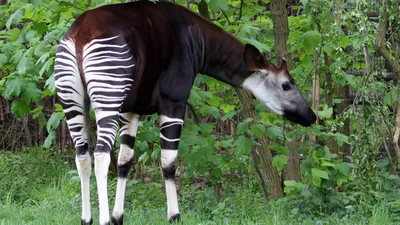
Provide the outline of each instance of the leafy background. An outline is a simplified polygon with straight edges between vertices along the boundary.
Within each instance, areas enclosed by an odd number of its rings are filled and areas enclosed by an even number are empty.
[[[255,99],[251,103],[255,118],[249,117],[236,89],[199,73],[192,88],[179,151],[178,185],[185,195],[183,204],[194,201],[190,193],[205,193],[202,199],[208,199],[216,205],[206,212],[216,218],[230,216],[241,196],[229,197],[232,193],[252,193],[263,201],[290,207],[291,216],[299,222],[329,214],[342,218],[348,215],[367,216],[379,209],[378,204],[385,203],[384,210],[394,221],[398,221],[399,191],[398,162],[400,158],[398,146],[392,138],[396,131],[396,116],[399,98],[398,81],[399,75],[379,53],[375,42],[379,35],[384,36],[385,45],[398,63],[400,56],[399,1],[333,0],[295,1],[284,1],[289,28],[288,40],[291,74],[319,117],[319,123],[307,128],[292,124],[270,112]],[[3,172],[8,177],[25,168],[16,164],[25,158],[47,158],[68,165],[69,171],[66,176],[73,187],[67,192],[79,194],[79,180],[73,166],[74,152],[61,107],[56,99],[53,73],[54,57],[59,41],[75,18],[85,10],[118,1],[91,0],[83,1],[10,0],[1,2],[0,11],[0,120],[0,144]],[[204,5],[211,20],[244,42],[253,44],[276,64],[277,53],[271,8],[274,1],[207,0],[181,1],[175,1],[205,15],[201,10]],[[161,190],[161,176],[158,171],[160,152],[157,115],[142,117],[135,145],[135,167],[131,173],[129,186],[140,185],[155,185],[153,191]],[[24,180],[11,179],[5,182],[3,194],[0,201],[26,204],[31,197],[12,190],[22,190],[33,180],[43,178],[30,168]],[[389,15],[385,36],[378,32],[380,17],[385,9]],[[128,199],[141,198],[149,193],[128,192]],[[110,174],[111,180],[116,174],[114,157]],[[278,180],[269,179],[269,171],[276,171]],[[270,189],[274,186],[281,186],[282,192],[277,194]],[[47,162],[28,160],[28,166]],[[290,173],[297,174],[297,179],[290,179]],[[10,158],[11,151],[17,155]],[[95,140],[94,128],[91,136]],[[45,171],[53,169],[44,166]],[[384,2],[391,3],[385,8]]]

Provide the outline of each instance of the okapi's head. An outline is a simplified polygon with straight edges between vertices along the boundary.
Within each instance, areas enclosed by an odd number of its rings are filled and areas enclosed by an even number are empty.
[[[308,127],[316,121],[316,116],[305,100],[288,71],[286,61],[282,60],[280,67],[278,68],[270,62],[253,46],[249,44],[246,44],[244,54],[245,62],[251,74],[243,83],[242,86],[252,92],[255,96],[258,99],[266,105],[269,109],[278,114],[281,115],[294,122]]]

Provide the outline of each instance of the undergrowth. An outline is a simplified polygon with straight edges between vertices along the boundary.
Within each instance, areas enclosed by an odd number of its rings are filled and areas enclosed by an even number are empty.
[[[249,175],[240,179],[223,180],[221,188],[221,198],[218,202],[213,187],[206,185],[200,186],[196,184],[187,182],[179,188],[180,196],[179,200],[182,219],[181,224],[269,224],[273,225],[288,224],[396,224],[396,219],[390,207],[385,201],[373,206],[372,214],[364,215],[354,211],[348,211],[344,214],[328,213],[322,209],[318,212],[307,212],[307,205],[302,205],[293,198],[285,198],[266,204],[254,176]],[[18,153],[0,153],[0,225],[29,224],[77,224],[80,220],[80,191],[79,178],[74,166],[51,154],[38,149],[33,149]],[[154,175],[147,178],[146,183],[141,180],[129,180],[127,186],[126,208],[125,219],[126,224],[166,224],[166,202],[165,195],[158,170],[154,167]],[[98,214],[96,186],[94,175],[91,179],[91,201],[93,218],[96,225]],[[109,201],[111,210],[114,202],[116,183],[117,178],[109,178]]]

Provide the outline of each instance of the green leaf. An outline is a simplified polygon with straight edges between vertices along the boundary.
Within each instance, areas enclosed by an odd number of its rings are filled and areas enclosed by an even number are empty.
[[[260,42],[254,39],[241,38],[244,39],[242,40],[248,43],[253,45],[254,46],[261,52],[271,52],[271,48],[270,46]]]
[[[11,29],[7,31],[7,35],[8,35],[7,41],[12,42],[17,42],[20,37],[21,33],[21,30],[17,28],[13,28],[15,29]]]
[[[322,111],[318,111],[318,115],[320,119],[327,119],[331,118],[333,113],[333,109],[331,106],[329,109],[327,105],[325,105]]]
[[[23,118],[25,114],[29,114],[30,112],[30,107],[26,103],[22,101],[14,100],[11,107],[11,112],[16,115],[19,119],[21,119]]]
[[[17,66],[18,71],[21,75],[22,74],[26,73],[26,71],[34,68],[34,61],[33,57],[28,57],[24,56],[19,62]]]
[[[44,107],[42,106],[38,106],[38,107],[31,111],[30,113],[32,114],[32,118],[35,119],[37,119],[42,113],[42,111]]]
[[[228,119],[232,119],[231,118],[236,115],[236,111],[231,111],[226,113],[225,113],[223,117],[222,116],[221,120],[224,121]]]
[[[55,84],[55,78],[53,73],[46,81],[45,86],[46,87],[52,92],[54,93],[56,89]]]
[[[315,178],[313,177],[318,178],[320,178],[324,179],[329,180],[329,177],[327,172],[319,169],[313,168],[312,167],[311,171],[313,179]]]
[[[3,93],[3,96],[7,99],[9,100],[13,98],[11,97],[17,97],[20,95],[22,87],[25,86],[26,82],[26,80],[19,76],[18,78],[12,79],[7,80],[5,87],[6,85],[6,87]]]
[[[261,138],[266,132],[265,126],[261,124],[255,124],[251,126],[250,134],[253,136],[258,137],[256,138]]]
[[[321,166],[330,167],[331,167],[335,168],[336,166],[336,165],[330,162],[325,161],[321,163]]]
[[[308,198],[312,196],[312,194],[308,188],[307,185],[303,185],[301,195],[305,197],[306,198]]]
[[[318,31],[312,30],[310,31],[308,31],[302,34],[299,39],[302,40],[303,46],[307,54],[311,54],[316,46],[321,42],[321,35]]]
[[[154,160],[156,160],[160,158],[160,152],[161,152],[160,148],[157,148],[153,149],[153,150],[151,154],[151,158]]]
[[[47,24],[44,22],[34,22],[32,28],[37,31],[40,35],[43,35],[46,30],[47,32]]]
[[[350,39],[346,36],[343,34],[340,36],[340,45],[342,48],[346,48],[348,45],[350,41]]]
[[[32,101],[35,102],[39,101],[41,98],[41,94],[42,94],[41,90],[36,87],[36,84],[30,82],[26,85],[24,90],[23,91],[22,98],[23,96],[24,101],[28,103],[28,104],[32,102]]]
[[[248,118],[242,122],[238,124],[236,131],[236,134],[243,134],[248,131],[248,125],[250,121],[251,123],[252,119],[253,118]]]
[[[43,146],[46,148],[50,148],[50,147],[52,144],[53,140],[55,140],[56,136],[56,132],[53,130],[49,132],[49,134],[45,140]]]
[[[282,154],[278,155],[277,155],[273,157],[272,164],[279,172],[283,170],[285,164],[286,166],[287,162],[287,156],[285,155],[280,155]]]
[[[234,144],[237,148],[236,150],[236,154],[241,155],[246,155],[250,153],[252,149],[253,141],[250,139],[243,136],[239,136],[237,140],[234,143]]]
[[[397,98],[397,92],[398,92],[396,88],[393,89],[386,94],[383,99],[383,103],[389,106],[393,106],[396,102]]]
[[[19,9],[13,13],[7,21],[6,24],[7,29],[10,29],[11,25],[11,24],[16,25],[20,22],[22,15],[23,17],[24,11],[21,9]]]
[[[275,140],[279,138],[279,139],[283,139],[284,138],[283,133],[283,128],[281,127],[275,126],[271,126],[273,127],[269,127],[266,131],[266,135],[272,139],[273,140]]]
[[[207,100],[207,103],[211,105],[212,106],[217,107],[221,104],[220,103],[222,100],[220,97],[214,96],[213,97]]]
[[[320,187],[322,180],[320,177],[316,176],[312,176],[312,182],[316,187]]]
[[[228,113],[232,112],[235,108],[235,105],[231,104],[222,103],[221,105],[220,103],[220,108],[225,112],[223,113]],[[237,113],[235,112],[234,112],[235,114]]]
[[[8,57],[4,54],[0,54],[0,67],[1,67],[5,64],[7,63],[8,59]]]
[[[63,115],[59,112],[53,112],[50,118],[47,123],[46,127],[48,132],[49,132],[56,129],[59,125],[61,120],[63,119]]]
[[[220,8],[222,10],[227,10],[228,8],[228,4],[227,0],[209,0],[208,3],[208,5],[212,11],[217,12],[219,12]]]
[[[350,171],[350,167],[351,168],[349,164],[347,163],[339,163],[341,164],[337,165],[337,168],[343,175],[348,176]]]
[[[146,152],[139,157],[139,162],[142,161],[145,163],[145,161],[146,163],[149,158],[149,156],[147,152]]]
[[[275,142],[273,142],[269,144],[268,147],[269,148],[275,151],[277,151],[281,153],[282,154],[286,154],[288,150],[288,147],[286,146],[284,146]]]

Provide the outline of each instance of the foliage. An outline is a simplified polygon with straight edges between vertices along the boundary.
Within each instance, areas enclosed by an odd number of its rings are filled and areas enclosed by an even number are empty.
[[[292,12],[288,18],[290,27],[289,42],[292,65],[291,73],[300,89],[306,94],[312,91],[312,75],[316,70],[321,76],[320,108],[316,110],[321,122],[308,128],[293,125],[282,118],[267,111],[265,106],[254,100],[255,109],[260,119],[256,121],[243,117],[243,111],[235,92],[230,86],[203,75],[197,75],[188,103],[190,116],[186,118],[179,149],[180,167],[187,196],[182,196],[183,205],[196,206],[189,218],[197,222],[196,212],[202,210],[200,218],[230,223],[233,218],[244,223],[259,220],[266,223],[306,221],[309,215],[328,223],[341,223],[340,217],[346,219],[361,214],[356,222],[370,220],[364,216],[372,213],[374,217],[369,221],[379,221],[380,216],[399,209],[399,178],[390,170],[388,157],[382,153],[383,143],[393,127],[393,111],[398,91],[393,81],[386,82],[382,77],[388,75],[383,67],[375,66],[369,76],[357,77],[348,73],[349,69],[364,71],[367,67],[363,53],[366,48],[375,59],[374,39],[376,35],[376,22],[368,17],[368,13],[379,10],[379,5],[363,0],[356,9],[353,1],[303,1],[291,8]],[[54,101],[55,90],[53,73],[54,57],[59,41],[76,16],[89,9],[116,1],[103,0],[83,1],[38,1],[12,1],[0,7],[0,63],[2,70],[0,77],[0,93],[11,105],[11,113],[20,119],[28,115],[41,122],[41,127],[47,136],[43,144],[46,149],[53,149],[60,125],[64,119],[61,105],[46,107],[45,101]],[[233,0],[206,0],[213,16],[213,21],[243,41],[254,45],[268,56],[274,64],[274,34],[270,12],[256,0],[243,1]],[[1,178],[4,187],[12,187],[8,190],[2,189],[1,202],[18,205],[23,204],[32,205],[43,196],[29,197],[29,182],[49,183],[48,177],[69,177],[66,193],[72,200],[68,203],[77,205],[79,180],[75,171],[62,175],[65,171],[55,164],[45,164],[46,157],[36,150],[31,153],[34,157],[28,163],[28,170],[17,163],[23,156],[15,155],[0,160],[0,168],[11,177],[22,177],[18,180]],[[293,140],[301,140],[299,151],[302,156],[300,181],[284,181],[287,197],[269,206],[260,206],[261,197],[256,178],[247,174],[254,174],[253,163],[248,154],[258,147],[263,136],[271,141],[268,146],[273,154],[272,165],[281,173],[289,162],[286,143]],[[139,125],[135,146],[138,160],[145,173],[157,173],[153,166],[158,164],[160,156],[159,129],[155,124],[158,119],[157,114],[143,118]],[[160,209],[164,210],[164,201],[160,200],[154,204],[148,199],[162,199],[160,185],[157,181],[147,185],[138,180],[132,180],[127,183],[134,191],[128,192],[129,200],[146,216]],[[328,73],[332,74],[332,82],[336,89],[346,87],[357,96],[341,115],[336,113],[338,105],[347,100],[330,92],[326,78]],[[221,185],[223,199],[215,204],[215,194],[210,186],[200,192],[196,187],[196,178],[210,181],[214,187]],[[233,181],[226,178],[231,176],[239,180],[246,179],[245,185],[257,185],[244,190],[239,188],[227,193]],[[350,153],[333,154],[327,144],[330,139],[338,146],[350,145]],[[350,135],[346,136],[342,130],[346,120],[350,121]],[[276,207],[277,215],[257,216],[270,209]],[[245,213],[237,215],[236,205],[243,207]],[[323,218],[328,214],[335,214],[334,222]],[[197,12],[197,0],[189,7]],[[308,136],[315,136],[316,142],[308,140]],[[393,22],[397,12],[390,12]],[[386,202],[384,206],[375,206],[381,201]],[[332,59],[332,64],[326,64],[328,57]],[[114,191],[115,179],[109,190]],[[292,208],[289,214],[283,207]],[[285,220],[287,215],[294,221]],[[332,104],[327,100],[332,97]],[[23,176],[18,176],[22,169]],[[90,188],[95,192],[95,185]]]

